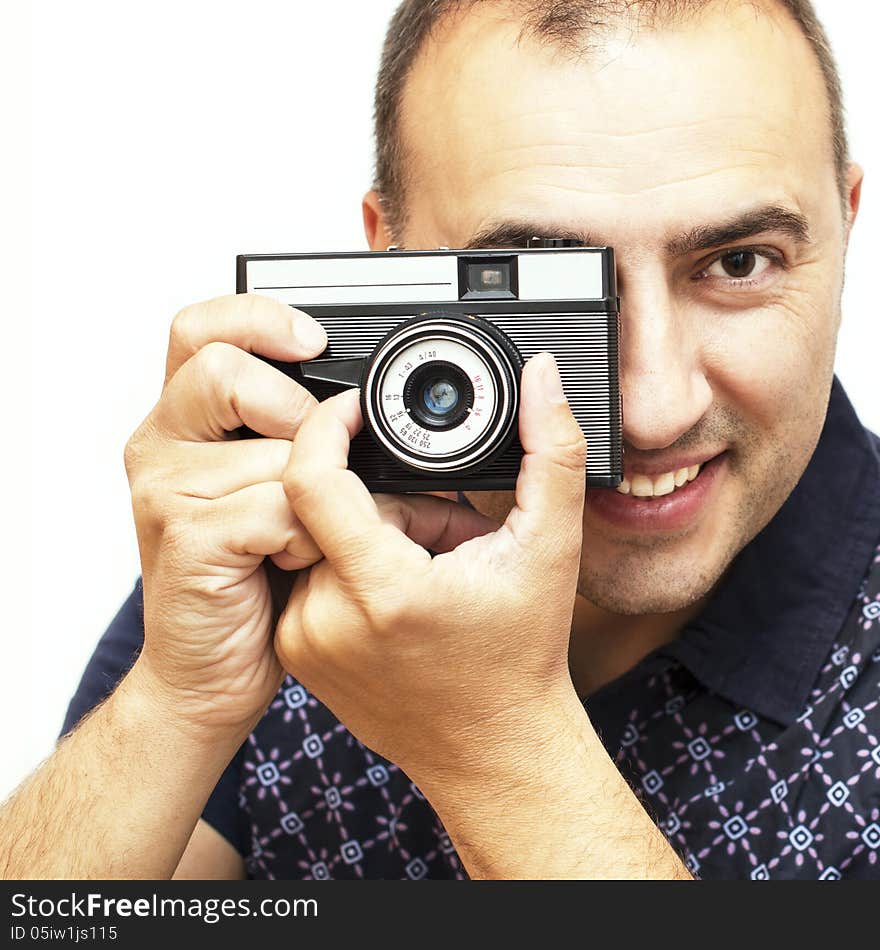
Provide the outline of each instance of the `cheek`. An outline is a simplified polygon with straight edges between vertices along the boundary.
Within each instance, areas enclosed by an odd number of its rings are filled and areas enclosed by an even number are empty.
[[[800,263],[787,272],[753,309],[722,310],[694,303],[694,319],[712,332],[703,334],[706,370],[712,385],[757,422],[772,426],[775,421],[800,414],[830,388],[840,316],[843,262],[836,244],[823,240],[810,260]]]
[[[737,433],[731,456],[732,471],[741,474],[755,491],[763,484],[767,504],[777,491],[787,494],[799,480],[818,440],[824,420],[833,372],[835,331],[834,308],[829,295],[792,294],[784,302],[759,310],[722,315],[723,329],[704,348],[704,370],[712,388],[715,406],[724,409],[735,422]]]

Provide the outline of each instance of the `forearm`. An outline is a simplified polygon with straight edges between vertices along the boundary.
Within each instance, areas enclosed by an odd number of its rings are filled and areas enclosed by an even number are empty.
[[[203,808],[222,771],[235,752],[237,737],[216,743],[182,725],[136,665],[112,696],[56,747],[52,756],[0,807],[0,878],[169,878],[175,870]]]
[[[499,879],[690,879],[691,875],[640,804],[602,746],[574,693],[564,709],[555,711],[552,723],[529,722],[518,744],[518,751],[491,757],[487,769],[467,779],[423,776],[419,784],[440,816],[471,878]]]

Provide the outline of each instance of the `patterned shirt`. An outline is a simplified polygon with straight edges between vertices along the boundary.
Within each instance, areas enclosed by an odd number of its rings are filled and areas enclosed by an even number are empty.
[[[803,879],[880,878],[880,440],[862,427],[836,379],[820,441],[799,484],[769,525],[738,554],[707,608],[672,641],[584,701],[586,710],[606,748],[635,793],[694,874],[702,878]],[[288,676],[274,701],[222,777],[202,816],[244,856],[249,875],[256,878],[466,878],[452,842],[427,800],[398,767],[363,746],[316,698]],[[139,582],[95,651],[67,715],[64,732],[110,692],[137,655],[143,638],[142,590]],[[534,847],[542,847],[540,828],[534,829]]]

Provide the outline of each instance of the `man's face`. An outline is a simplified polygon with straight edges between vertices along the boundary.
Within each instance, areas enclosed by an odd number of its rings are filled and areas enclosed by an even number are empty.
[[[523,223],[530,233],[577,235],[590,243],[616,249],[621,305],[625,470],[631,494],[590,488],[585,507],[580,592],[597,606],[619,613],[665,613],[691,605],[710,590],[736,554],[772,517],[797,483],[815,447],[827,409],[840,311],[846,226],[835,176],[825,92],[820,71],[803,37],[783,16],[758,14],[753,7],[722,4],[697,21],[634,34],[626,28],[602,40],[602,47],[579,61],[530,40],[516,41],[521,25],[477,9],[443,30],[419,60],[407,84],[402,113],[410,174],[406,232],[396,237],[408,248],[466,247],[482,234],[497,246],[509,244],[507,224]],[[509,492],[471,495],[476,507],[501,519],[513,502]],[[667,494],[676,474],[702,463],[698,476]]]

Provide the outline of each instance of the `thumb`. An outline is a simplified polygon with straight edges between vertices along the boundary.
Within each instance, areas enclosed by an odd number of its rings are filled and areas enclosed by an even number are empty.
[[[515,505],[505,523],[520,548],[531,553],[544,564],[578,564],[582,537],[582,516],[586,485],[586,444],[584,436],[567,403],[555,360],[550,353],[541,353],[529,360],[522,373],[519,433],[524,455],[516,485]]]

